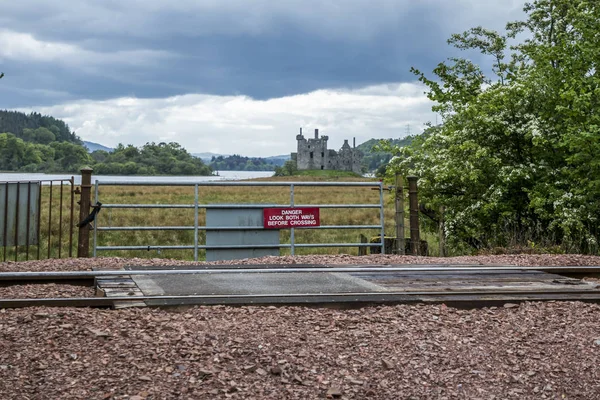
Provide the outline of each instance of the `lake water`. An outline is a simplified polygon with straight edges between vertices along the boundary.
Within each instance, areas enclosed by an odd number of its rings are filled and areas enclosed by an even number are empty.
[[[123,182],[162,182],[166,183],[177,182],[189,182],[193,183],[197,182],[218,181],[233,181],[269,177],[273,176],[274,171],[219,171],[219,176],[118,176],[96,175],[92,175],[92,184],[96,180],[102,181]],[[31,181],[48,180],[69,179],[74,176],[76,185],[79,185],[81,181],[81,176],[77,174],[52,174],[30,173],[0,173],[0,182],[13,181]]]

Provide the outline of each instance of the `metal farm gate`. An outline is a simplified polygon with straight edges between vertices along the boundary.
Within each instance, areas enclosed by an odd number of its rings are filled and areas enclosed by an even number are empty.
[[[188,183],[140,182],[117,182],[96,180],[94,187],[94,202],[98,210],[103,209],[102,218],[96,218],[93,230],[93,257],[97,256],[99,252],[143,250],[149,251],[174,250],[193,250],[193,259],[197,262],[199,250],[207,250],[207,260],[211,251],[222,251],[231,254],[241,250],[256,249],[289,249],[292,256],[297,248],[322,247],[344,247],[363,248],[377,246],[385,254],[384,236],[384,187],[382,182],[239,182],[230,181]],[[380,239],[378,243],[297,243],[295,228],[289,229],[289,243],[280,243],[278,237],[275,243],[265,235],[267,226],[262,224],[263,213],[265,209],[295,209],[308,208],[324,210],[333,209],[373,209],[377,211],[378,223],[370,225],[347,224],[310,226],[301,229],[327,230],[342,230],[347,229],[376,231]],[[286,195],[289,201],[275,204],[239,203],[229,204],[201,204],[199,200],[201,191],[209,187],[225,188],[240,187],[248,191],[261,190],[256,188],[289,188],[288,194],[280,193],[281,197]],[[352,190],[370,190],[378,201],[368,204],[321,204],[313,200],[308,204],[299,204],[295,199],[296,189],[303,187],[326,188],[342,187]],[[184,187],[193,188],[193,201],[186,203],[147,203],[114,203],[106,202],[107,194],[101,190],[110,186],[116,187],[123,192],[121,198],[144,196],[143,187],[168,187],[164,191],[174,192],[175,187]],[[158,243],[140,242],[133,244],[124,239],[120,244],[100,245],[102,235],[121,232],[133,235],[148,231],[192,231],[193,235],[187,243]],[[156,226],[155,220],[160,219],[160,213],[143,220],[140,216],[155,208],[166,214],[168,210],[187,209],[190,214],[186,225],[172,225]],[[127,225],[122,218],[112,216],[111,211],[131,209],[129,213],[136,213],[138,218],[144,225]],[[245,232],[254,235],[254,242],[247,240],[248,234],[241,241],[239,232],[243,237]],[[204,232],[206,239],[205,244],[200,241],[200,232]],[[200,213],[206,217],[206,224],[200,224]],[[227,238],[238,237],[237,242],[227,242]],[[223,255],[215,255],[213,260],[222,259]],[[241,256],[233,258],[246,258]]]
[[[73,248],[75,192],[74,177],[66,179],[27,181],[8,181],[0,182],[0,246],[2,246],[2,261],[12,260],[19,261],[32,259],[73,257]]]

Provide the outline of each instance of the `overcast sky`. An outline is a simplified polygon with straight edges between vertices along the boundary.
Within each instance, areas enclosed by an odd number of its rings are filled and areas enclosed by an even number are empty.
[[[346,138],[356,137],[358,144],[370,138],[403,137],[409,124],[411,133],[421,132],[425,122],[436,121],[422,87],[408,70],[412,65],[428,73],[439,62],[454,54],[445,41],[449,35],[478,25],[501,30],[507,21],[521,18],[524,0],[104,0],[0,0],[0,71],[7,75],[0,81],[0,108],[38,111],[65,120],[81,138],[114,147],[118,143],[141,145],[150,141],[177,141],[191,152],[210,152],[256,156],[284,154],[295,150],[295,136],[301,126],[312,132],[316,128],[330,137],[330,148],[338,149]]]

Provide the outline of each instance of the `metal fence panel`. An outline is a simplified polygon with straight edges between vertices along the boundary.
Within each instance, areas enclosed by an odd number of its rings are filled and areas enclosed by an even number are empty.
[[[41,186],[40,182],[2,182],[0,185],[0,244],[4,246],[16,246],[37,245],[39,240],[37,227],[40,213],[39,206],[39,199]]]
[[[206,261],[214,261],[261,257],[271,255],[278,256],[280,252],[279,247],[280,239],[278,230],[263,230],[263,213],[261,209],[249,208],[251,209],[229,208],[225,205],[221,208],[213,208],[207,209],[206,218],[207,229],[206,234],[206,246],[218,246],[236,244],[252,246],[247,248],[237,249],[232,248],[228,249],[208,248],[206,252]],[[266,245],[273,244],[272,248],[257,248],[256,245]],[[243,228],[234,230],[228,229],[218,229],[222,227],[230,227]]]
[[[381,253],[385,253],[384,234],[384,211],[383,182],[240,182],[236,181],[218,182],[176,182],[171,184],[162,182],[120,182],[95,180],[95,201],[99,201],[100,193],[100,186],[193,186],[195,190],[194,204],[103,204],[103,208],[110,209],[146,209],[150,208],[171,209],[194,209],[194,226],[181,227],[169,226],[165,227],[157,226],[133,227],[101,227],[98,220],[93,233],[93,256],[96,257],[98,251],[125,250],[139,250],[194,249],[194,260],[198,260],[198,249],[217,250],[246,250],[259,249],[272,250],[273,244],[258,244],[251,240],[247,243],[232,245],[223,245],[218,243],[223,237],[209,239],[210,230],[220,230],[222,234],[229,230],[252,230],[263,229],[255,225],[260,223],[254,221],[246,229],[247,221],[238,222],[239,216],[235,216],[237,226],[227,223],[227,219],[210,221],[210,210],[223,208],[244,210],[245,215],[250,209],[255,209],[262,215],[263,208],[292,207],[310,207],[336,209],[350,209],[354,208],[379,209],[380,225],[358,225],[318,226],[303,229],[378,229],[380,239],[380,243],[296,243],[294,229],[291,229],[290,244],[281,244],[275,245],[280,249],[289,247],[293,256],[295,248],[342,247],[370,247],[374,245],[381,247]],[[217,186],[226,187],[235,186],[258,187],[288,187],[290,191],[290,203],[283,204],[199,204],[198,191],[198,186]],[[303,205],[295,204],[294,197],[294,188],[300,186],[329,187],[370,187],[378,190],[379,198],[377,203],[365,204],[315,204]],[[170,230],[185,230],[194,230],[194,245],[163,245],[155,243],[141,246],[98,246],[98,234],[103,231]],[[199,208],[207,211],[207,226],[199,226],[198,219]],[[198,229],[207,231],[206,246],[198,243]],[[258,212],[253,219],[261,221]],[[273,235],[278,232],[273,230]]]

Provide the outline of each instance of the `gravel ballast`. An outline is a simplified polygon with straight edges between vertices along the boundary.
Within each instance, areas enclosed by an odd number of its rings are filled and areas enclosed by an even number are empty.
[[[401,305],[344,309],[289,307],[247,307],[201,306],[189,308],[104,310],[100,309],[36,308],[0,310],[0,399],[295,399],[341,398],[346,399],[600,399],[600,305],[575,302],[537,303],[507,304],[503,307],[462,310],[440,305]],[[600,265],[600,257],[568,256],[501,256],[442,258],[375,256],[368,257],[332,256],[289,257],[242,260],[234,263],[343,264],[470,263],[524,265]],[[115,269],[127,265],[163,265],[190,264],[168,260],[129,260],[114,258],[88,260],[58,260],[0,264],[1,271],[86,270],[96,267]],[[65,296],[71,294],[60,285],[23,285],[46,287]],[[0,295],[6,298],[8,287]]]
[[[598,399],[600,391],[600,306],[580,303],[526,303],[519,306],[494,309],[458,310],[441,306],[400,306],[342,310],[289,307],[195,307],[181,312],[153,309],[100,310],[41,308],[3,311],[0,318],[0,394],[3,399],[202,399],[226,398],[247,399],[313,399],[340,396],[347,399],[445,399],[567,398],[572,399]]]

